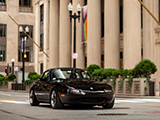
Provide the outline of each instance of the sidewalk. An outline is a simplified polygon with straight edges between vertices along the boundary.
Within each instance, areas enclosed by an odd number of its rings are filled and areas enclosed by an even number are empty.
[[[155,98],[160,99],[160,96],[136,96],[122,95],[115,95],[116,98],[135,98],[148,99],[157,99]]]

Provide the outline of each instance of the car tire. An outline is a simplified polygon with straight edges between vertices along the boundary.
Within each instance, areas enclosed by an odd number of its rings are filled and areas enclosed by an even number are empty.
[[[115,101],[114,99],[111,103],[107,103],[103,105],[104,110],[105,109],[109,109],[113,108],[114,104],[114,100]]]
[[[31,89],[29,95],[29,101],[31,106],[38,106],[39,104],[39,102],[36,97],[34,93],[34,91],[35,90]]]
[[[61,102],[59,97],[56,91],[54,90],[52,90],[50,98],[50,104],[53,109],[58,109],[63,108],[63,106],[62,102]]]

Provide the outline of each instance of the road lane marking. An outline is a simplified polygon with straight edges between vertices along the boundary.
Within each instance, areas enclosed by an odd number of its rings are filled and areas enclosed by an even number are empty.
[[[6,99],[0,99],[0,103],[4,102],[2,103],[8,103],[21,104],[29,104],[29,102],[19,101],[10,100]]]
[[[129,99],[125,100],[127,99],[122,99],[120,100],[115,100],[115,103],[126,103],[124,102],[129,103],[146,103],[151,102],[160,103],[160,99],[135,99],[127,100]]]

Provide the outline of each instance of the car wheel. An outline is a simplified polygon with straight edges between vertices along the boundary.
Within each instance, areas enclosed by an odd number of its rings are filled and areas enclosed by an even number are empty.
[[[54,109],[58,109],[63,107],[63,105],[59,98],[59,97],[56,91],[54,89],[51,93],[50,102],[52,108]]]
[[[30,90],[29,97],[29,99],[30,105],[34,106],[38,106],[39,104],[39,102],[36,97],[33,90],[34,89]]]
[[[109,109],[113,108],[114,104],[114,100],[115,101],[114,99],[111,103],[104,104],[103,107],[105,109]]]

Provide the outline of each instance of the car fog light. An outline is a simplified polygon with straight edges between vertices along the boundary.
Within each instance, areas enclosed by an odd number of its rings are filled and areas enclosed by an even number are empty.
[[[65,94],[61,94],[61,97],[65,97]]]

